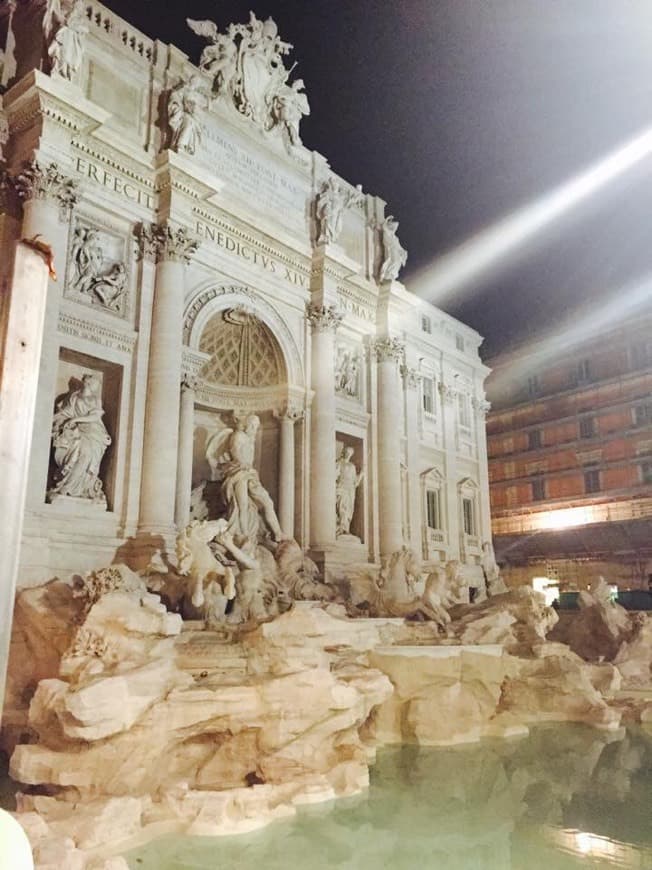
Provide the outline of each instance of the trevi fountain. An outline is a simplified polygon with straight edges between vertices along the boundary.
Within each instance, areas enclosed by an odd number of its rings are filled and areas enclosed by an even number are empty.
[[[412,293],[398,279],[407,257],[386,202],[335,175],[324,156],[303,146],[299,126],[312,107],[273,20],[250,19],[221,29],[213,21],[186,21],[203,46],[196,66],[177,48],[147,38],[95,0],[11,1],[0,14],[2,102],[0,116],[0,226],[3,341],[0,441],[3,465],[3,671],[7,670],[1,731],[9,768],[2,800],[27,835],[38,870],[213,867],[573,867],[553,861],[589,855],[593,866],[652,867],[650,831],[629,846],[617,808],[630,795],[628,820],[650,803],[652,622],[612,604],[606,583],[597,577],[572,618],[558,614],[530,587],[505,588],[491,546],[481,336]],[[601,799],[618,823],[604,835],[584,830]]]

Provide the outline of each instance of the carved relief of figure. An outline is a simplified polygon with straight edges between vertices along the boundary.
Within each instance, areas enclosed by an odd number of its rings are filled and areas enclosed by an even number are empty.
[[[381,231],[383,258],[380,268],[379,277],[380,282],[392,280],[396,279],[401,269],[407,263],[407,252],[402,246],[397,236],[398,223],[392,216],[388,216],[381,226]]]
[[[201,140],[201,125],[197,115],[203,101],[203,97],[199,90],[200,82],[198,75],[193,75],[186,81],[180,81],[171,91],[168,97],[167,107],[168,123],[171,131],[170,148],[176,152],[195,153]]]
[[[359,358],[355,353],[340,348],[336,365],[336,391],[353,398],[358,396],[358,382]]]
[[[57,467],[57,481],[48,496],[62,495],[88,499],[106,504],[102,481],[99,476],[100,463],[111,440],[102,420],[104,413],[100,399],[101,382],[94,374],[83,374],[80,388],[73,390],[60,401],[54,414],[52,430],[55,463]]]
[[[350,535],[350,527],[354,511],[356,490],[363,478],[363,472],[358,472],[352,460],[353,452],[353,447],[345,446],[336,464],[336,501],[337,535]]]
[[[80,0],[76,0],[69,13],[58,27],[54,31],[54,35],[50,37],[48,52],[51,62],[52,73],[57,74],[68,80],[72,80],[81,66],[83,55],[83,39],[88,31],[88,26],[85,14],[84,3]],[[54,6],[46,11],[47,27],[51,30],[57,20],[61,18],[61,7]],[[46,26],[46,21],[44,17],[44,30]]]
[[[103,262],[103,252],[100,244],[98,231],[92,228],[78,227],[75,230],[71,254],[75,267],[75,276],[72,283],[73,288],[81,292],[87,292],[101,273]]]
[[[273,95],[271,102],[271,120],[270,127],[277,125],[281,127],[286,139],[286,144],[291,147],[295,147],[301,144],[301,140],[299,132],[299,127],[302,117],[310,114],[310,108],[307,96],[303,91],[304,83],[302,79],[298,79],[290,85],[282,83]]]
[[[283,536],[271,497],[263,486],[253,464],[256,436],[261,422],[256,415],[235,418],[235,429],[225,428],[211,437],[206,448],[206,455],[215,479],[221,479],[223,500],[228,507],[229,530],[233,533],[255,542],[259,535],[259,513],[276,541],[282,540]]]
[[[111,268],[107,274],[96,279],[92,286],[92,291],[106,308],[113,310],[119,310],[121,299],[125,289],[126,283],[126,270],[124,264],[120,263],[115,263]]]

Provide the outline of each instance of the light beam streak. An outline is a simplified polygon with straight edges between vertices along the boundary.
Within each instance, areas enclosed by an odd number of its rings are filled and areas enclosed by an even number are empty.
[[[454,292],[467,285],[482,273],[495,267],[500,261],[563,215],[567,213],[637,164],[652,153],[652,128],[648,128],[583,171],[531,204],[525,206],[475,235],[457,248],[444,255],[410,281],[410,290],[438,306]]]

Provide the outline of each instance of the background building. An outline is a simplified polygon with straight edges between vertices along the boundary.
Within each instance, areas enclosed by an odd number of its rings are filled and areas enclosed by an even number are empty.
[[[486,386],[492,406],[487,425],[493,533],[497,559],[506,566],[506,578],[514,584],[539,575],[559,579],[562,588],[584,587],[598,572],[623,588],[647,588],[652,572],[652,312],[642,317],[613,325],[590,338],[540,353],[535,349],[530,353],[498,362]]]

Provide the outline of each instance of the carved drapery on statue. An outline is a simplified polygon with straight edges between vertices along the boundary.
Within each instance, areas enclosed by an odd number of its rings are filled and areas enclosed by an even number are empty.
[[[47,51],[50,61],[52,73],[71,81],[75,78],[83,59],[84,40],[89,30],[84,0],[47,0],[43,21],[43,31],[47,46]]]
[[[345,446],[336,464],[336,527],[338,536],[349,535],[355,507],[355,499],[356,491],[363,478],[363,472],[358,472],[352,460],[353,448]]]
[[[300,143],[299,126],[302,117],[311,111],[301,78],[289,84],[288,80],[294,67],[286,69],[282,58],[292,49],[292,45],[280,40],[275,22],[270,18],[262,22],[251,12],[248,24],[230,24],[225,34],[220,34],[214,21],[187,19],[188,26],[198,35],[208,39],[210,44],[203,49],[199,64],[201,70],[213,78],[213,93],[227,102],[264,131],[279,131],[289,151]]]
[[[222,498],[227,512],[228,529],[232,534],[255,543],[267,530],[275,542],[282,540],[283,536],[271,497],[262,484],[254,464],[255,444],[260,421],[256,415],[234,416],[234,428],[226,427],[211,437],[206,445],[206,457],[211,468],[212,480],[220,482]]]
[[[380,227],[381,257],[378,276],[378,282],[391,281],[397,279],[401,269],[407,263],[407,252],[402,246],[397,236],[398,222],[391,216],[387,216]]]
[[[80,386],[75,387],[58,403],[53,419],[52,438],[54,461],[57,468],[54,485],[48,492],[50,502],[57,496],[67,496],[84,499],[106,506],[106,499],[99,474],[101,461],[112,440],[102,420],[104,413],[101,401],[101,382],[94,374],[83,374]]]

